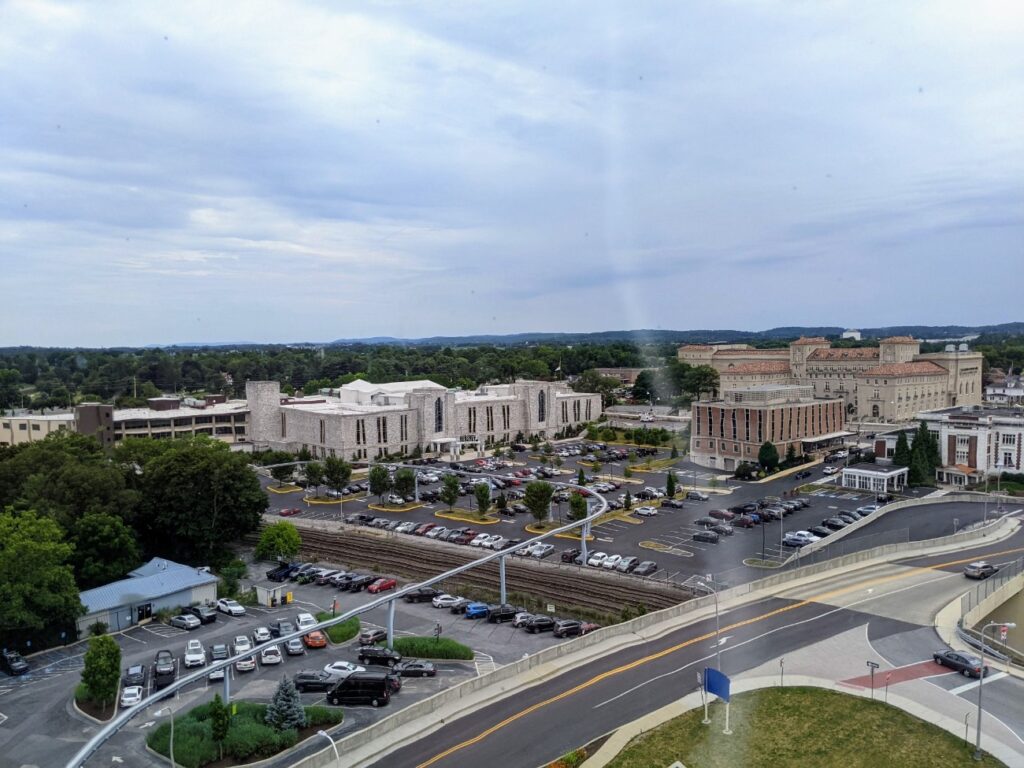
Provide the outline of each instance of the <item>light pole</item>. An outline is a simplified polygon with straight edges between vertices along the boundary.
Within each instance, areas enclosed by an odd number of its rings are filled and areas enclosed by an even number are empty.
[[[1004,627],[1008,630],[1016,627],[1016,624],[1011,622],[989,622],[982,628],[981,633],[982,640],[981,647],[981,668],[979,673],[978,696],[978,708],[976,728],[976,740],[975,751],[973,756],[976,761],[980,761],[983,755],[980,744],[982,721],[982,694],[985,675],[985,634],[989,628],[997,626]]]
[[[720,651],[720,625],[719,604],[718,600],[717,589],[710,585],[714,581],[710,578],[704,581],[698,581],[699,585],[711,591],[714,597],[716,630],[716,667],[720,673],[722,669]]]
[[[158,710],[154,713],[158,716],[170,715],[170,721],[169,755],[170,764],[173,768],[176,764],[174,760],[174,710],[169,706],[165,707],[165,708]]]
[[[338,766],[341,764],[340,755],[335,742],[330,735],[323,730],[318,730],[317,735],[321,736],[329,741],[334,752],[335,757],[335,761]]]

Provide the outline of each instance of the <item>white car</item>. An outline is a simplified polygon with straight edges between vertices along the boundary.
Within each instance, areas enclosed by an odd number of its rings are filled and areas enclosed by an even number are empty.
[[[788,533],[784,536],[783,543],[786,546],[790,546],[801,547],[819,541],[819,537],[807,531],[793,531]]]
[[[655,498],[662,498],[666,495],[664,492],[656,488],[652,487],[645,487],[645,491],[652,495]]]
[[[246,614],[246,609],[239,603],[232,599],[224,598],[218,600],[216,604],[217,610],[223,613],[233,616],[240,616]]]
[[[608,556],[607,553],[601,552],[596,552],[591,555],[587,562],[588,566],[600,567]]]
[[[418,524],[412,521],[408,521],[401,524],[394,530],[399,533],[410,533],[416,528]]]
[[[425,535],[425,537],[431,539],[435,539],[447,534],[449,530],[447,527],[442,526],[438,526],[428,531]]]
[[[132,707],[140,703],[143,697],[143,690],[142,686],[127,686],[122,691],[120,701],[120,707],[126,708]]]
[[[436,608],[449,608],[457,602],[463,599],[462,598],[448,594],[442,594],[433,598],[432,605]]]
[[[863,514],[870,514],[875,512],[882,507],[878,504],[870,504],[856,508],[856,512]]]
[[[201,666],[205,665],[207,660],[204,647],[200,641],[196,639],[192,639],[187,642],[184,655],[184,667],[189,668],[195,666]]]
[[[282,655],[278,645],[272,645],[263,649],[260,654],[260,661],[262,665],[276,665],[282,663]]]
[[[491,535],[485,533],[481,533],[469,542],[469,545],[473,547],[481,547],[486,540],[490,539]]]
[[[611,570],[615,568],[619,563],[622,559],[621,555],[613,554],[605,558],[605,559],[601,565],[602,568]]]
[[[839,473],[839,468],[832,466],[825,466],[822,472],[826,475],[834,475]]]
[[[642,507],[637,507],[634,511],[636,515],[647,517],[657,516],[658,512],[656,508],[649,506],[640,506]]]
[[[365,667],[346,661],[336,661],[324,666],[324,671],[333,677],[341,677],[346,676],[354,672],[365,672]]]
[[[234,638],[233,645],[233,651],[232,655],[238,655],[252,650],[252,645],[248,637],[243,635],[239,635]]]
[[[406,503],[403,497],[399,496],[395,494],[391,494],[384,499],[387,504],[399,506],[403,505]]]
[[[499,550],[506,541],[505,537],[500,535],[494,535],[486,544],[487,548],[494,550]]]
[[[310,629],[316,625],[317,623],[316,619],[309,613],[299,613],[296,618],[296,625],[298,630],[302,631]]]
[[[834,453],[833,456],[838,459],[843,459],[848,458],[849,454],[847,450],[839,450]]]
[[[260,626],[255,628],[253,632],[253,639],[256,644],[266,642],[272,639],[271,631],[268,628]]]
[[[235,661],[235,667],[238,672],[246,672],[255,670],[256,664],[255,656],[249,656]]]

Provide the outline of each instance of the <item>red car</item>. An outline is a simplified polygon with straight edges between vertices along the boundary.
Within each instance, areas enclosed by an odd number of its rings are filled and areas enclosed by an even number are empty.
[[[467,544],[479,534],[475,530],[469,529],[463,533],[454,540],[454,543],[459,544]]]
[[[392,578],[380,578],[371,584],[367,589],[368,592],[374,594],[397,588],[397,581]]]
[[[279,516],[284,516],[284,517],[297,515],[301,513],[302,510],[299,508],[287,508],[279,510]]]
[[[431,530],[436,527],[437,524],[431,523],[426,523],[414,529],[413,534],[417,536],[423,536]]]

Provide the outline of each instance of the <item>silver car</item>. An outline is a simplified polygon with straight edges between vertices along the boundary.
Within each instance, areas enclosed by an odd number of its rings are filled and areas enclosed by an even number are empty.
[[[201,623],[199,619],[192,615],[187,614],[183,614],[172,617],[169,623],[171,626],[190,631],[199,627]]]

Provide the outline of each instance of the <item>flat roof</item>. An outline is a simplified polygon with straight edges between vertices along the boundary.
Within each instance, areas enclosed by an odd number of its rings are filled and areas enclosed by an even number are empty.
[[[890,476],[909,471],[907,467],[888,466],[866,463],[860,463],[843,468],[843,472],[853,470],[864,473]]]
[[[830,433],[812,438],[806,438],[801,440],[802,443],[808,443],[819,442],[825,440],[854,435],[856,433],[848,431],[840,431],[836,432]]]
[[[166,419],[210,415],[222,415],[240,412],[248,412],[249,408],[247,400],[232,400],[227,402],[208,405],[202,408],[186,406],[174,409],[161,410],[146,408],[115,409],[113,413],[114,422],[133,420],[158,419]]]

